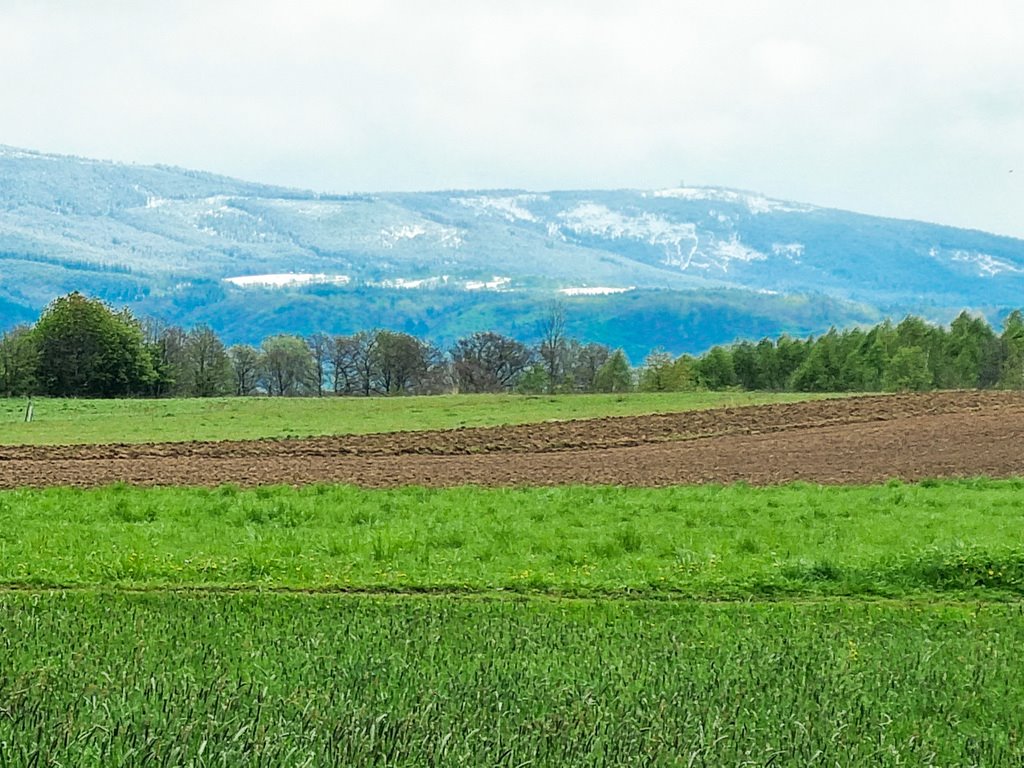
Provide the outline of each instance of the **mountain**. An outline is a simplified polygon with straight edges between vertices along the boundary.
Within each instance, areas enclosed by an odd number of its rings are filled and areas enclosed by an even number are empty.
[[[1024,241],[975,231],[871,216],[771,199],[757,193],[710,187],[687,187],[652,191],[610,190],[527,192],[517,190],[331,195],[246,182],[211,174],[163,166],[138,166],[52,155],[0,146],[0,328],[33,319],[52,298],[75,289],[174,323],[208,322],[229,341],[256,341],[274,332],[344,332],[381,325],[406,330],[446,343],[472,330],[494,329],[530,340],[545,307],[556,297],[565,303],[570,331],[581,338],[624,346],[635,361],[653,347],[692,352],[740,337],[806,333],[913,312],[944,321],[964,307],[996,317],[1004,308],[1024,304]]]

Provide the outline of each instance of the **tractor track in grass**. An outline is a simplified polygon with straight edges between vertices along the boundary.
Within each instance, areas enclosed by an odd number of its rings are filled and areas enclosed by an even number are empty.
[[[1008,593],[982,594],[977,591],[947,592],[922,590],[905,595],[843,594],[817,594],[813,592],[783,591],[772,594],[702,594],[679,590],[582,589],[577,591],[483,587],[427,586],[422,587],[310,586],[227,584],[125,585],[89,584],[42,585],[18,583],[0,584],[0,596],[57,596],[69,594],[126,595],[175,595],[199,598],[224,595],[255,596],[278,596],[401,599],[448,599],[521,602],[531,601],[570,602],[601,602],[610,600],[630,602],[731,605],[825,605],[829,604],[898,606],[910,608],[921,607],[931,608],[1022,604],[1021,596]]]
[[[482,485],[501,486],[600,484],[655,487],[680,484],[744,482],[762,486],[800,480],[828,484],[861,484],[896,478],[911,481],[934,477],[1007,476],[1024,475],[1024,393],[967,391],[848,398],[659,414],[481,428],[273,440],[53,446],[0,446],[0,487],[101,486],[117,482],[146,486],[166,485],[187,486],[348,483],[365,487]]]

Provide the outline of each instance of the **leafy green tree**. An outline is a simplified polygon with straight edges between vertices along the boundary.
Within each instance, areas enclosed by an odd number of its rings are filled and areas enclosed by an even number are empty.
[[[775,362],[774,375],[771,389],[783,389],[791,386],[791,382],[795,373],[803,363],[809,353],[810,343],[782,334],[775,343]]]
[[[775,344],[770,338],[764,338],[755,346],[757,372],[756,379],[757,389],[766,390],[779,390],[784,388],[788,378],[781,369],[780,356]]]
[[[545,393],[550,391],[550,386],[547,369],[544,364],[538,363],[533,365],[523,373],[518,382],[517,389],[520,393],[534,395]]]
[[[198,325],[188,332],[184,341],[183,352],[185,370],[184,375],[187,396],[196,397],[209,397],[225,395],[232,391],[233,377],[231,362],[224,345],[214,331],[208,325]]]
[[[732,347],[732,359],[737,382],[744,390],[757,390],[768,389],[767,382],[767,377],[762,369],[762,356],[758,349],[750,341],[742,341]]]
[[[31,329],[27,326],[18,326],[0,335],[0,396],[8,397],[31,394],[35,387],[38,362],[38,355]]]
[[[1002,333],[1000,337],[1001,349],[1001,363],[998,383],[1000,387],[1011,389],[1024,389],[1024,314],[1019,310],[1015,310],[1004,320]]]
[[[883,386],[886,391],[924,391],[932,388],[932,376],[929,370],[927,353],[918,346],[908,346],[899,348],[891,359],[883,379]]]
[[[633,385],[631,368],[627,357],[622,349],[616,349],[597,372],[594,378],[594,392],[618,393],[631,391]]]
[[[313,375],[313,363],[311,354],[304,340],[299,336],[280,334],[265,339],[261,345],[264,363],[262,373],[262,380],[268,395],[293,396],[308,393]]]
[[[692,368],[692,359],[687,357],[673,359],[671,355],[663,350],[655,350],[646,358],[639,374],[638,389],[645,392],[658,392],[681,391],[695,388],[695,380]]]
[[[828,332],[812,342],[807,356],[793,376],[792,383],[793,388],[799,391],[827,392],[844,391],[846,387],[842,374],[845,361],[844,347],[840,334],[833,327]]]
[[[839,383],[842,391],[851,391],[860,392],[877,390],[880,375],[864,353],[867,342],[867,334],[860,329],[855,328],[844,332],[840,336],[840,348]]]
[[[807,358],[794,373],[791,380],[791,388],[801,392],[832,391],[829,385],[830,373],[827,367],[827,356],[822,348],[815,344]]]
[[[925,368],[929,375],[929,388],[934,387],[939,380],[943,360],[944,334],[941,328],[931,325],[919,317],[908,316],[896,326],[896,333],[899,347],[918,347],[924,353],[926,364]]]
[[[128,311],[115,312],[99,300],[89,299],[76,292],[55,300],[46,308],[32,331],[33,340],[38,352],[38,382],[41,393],[61,397],[111,397],[137,395],[148,391],[155,377],[151,356],[145,346],[140,325]]]
[[[940,383],[943,388],[971,388],[992,386],[999,378],[999,341],[989,325],[982,318],[974,317],[962,311],[952,323],[944,344],[943,357],[945,362]]]
[[[185,343],[187,334],[181,326],[169,325],[155,318],[145,318],[142,323],[145,342],[155,374],[148,394],[158,397],[169,396],[187,396],[187,383],[184,376],[185,362]]]
[[[697,378],[702,385],[712,390],[723,389],[734,386],[738,383],[731,353],[727,348],[720,346],[714,346],[697,362]]]
[[[883,380],[890,361],[898,346],[898,342],[895,327],[887,320],[874,327],[864,334],[858,346],[852,353],[856,360],[848,364],[848,375],[854,385],[849,388],[858,391],[880,391],[883,387]]]

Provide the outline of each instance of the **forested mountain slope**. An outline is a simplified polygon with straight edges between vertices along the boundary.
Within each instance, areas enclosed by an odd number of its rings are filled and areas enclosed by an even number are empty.
[[[742,337],[813,332],[912,311],[942,320],[967,307],[994,317],[1024,296],[1024,240],[923,223],[879,218],[777,200],[738,190],[687,187],[661,190],[479,191],[329,195],[257,184],[178,168],[125,165],[0,147],[0,325],[32,320],[52,298],[75,289],[174,323],[208,322],[230,341],[253,341],[275,332],[348,331],[380,325],[417,333],[445,344],[465,332],[488,328],[529,340],[546,303],[558,297],[565,302],[571,330],[577,337],[624,346],[633,358],[658,345],[679,353]]]

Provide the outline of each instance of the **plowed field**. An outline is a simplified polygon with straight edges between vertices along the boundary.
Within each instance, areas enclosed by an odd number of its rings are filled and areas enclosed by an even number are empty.
[[[94,486],[120,481],[141,485],[194,485],[341,482],[370,487],[397,486],[618,484],[642,486],[743,481],[760,485],[802,480],[825,483],[869,483],[896,477],[907,480],[982,475],[997,477],[1024,474],[1024,393],[948,392],[919,395],[875,396],[797,403],[502,427],[283,440],[24,447],[0,446],[0,487],[69,485]]]

